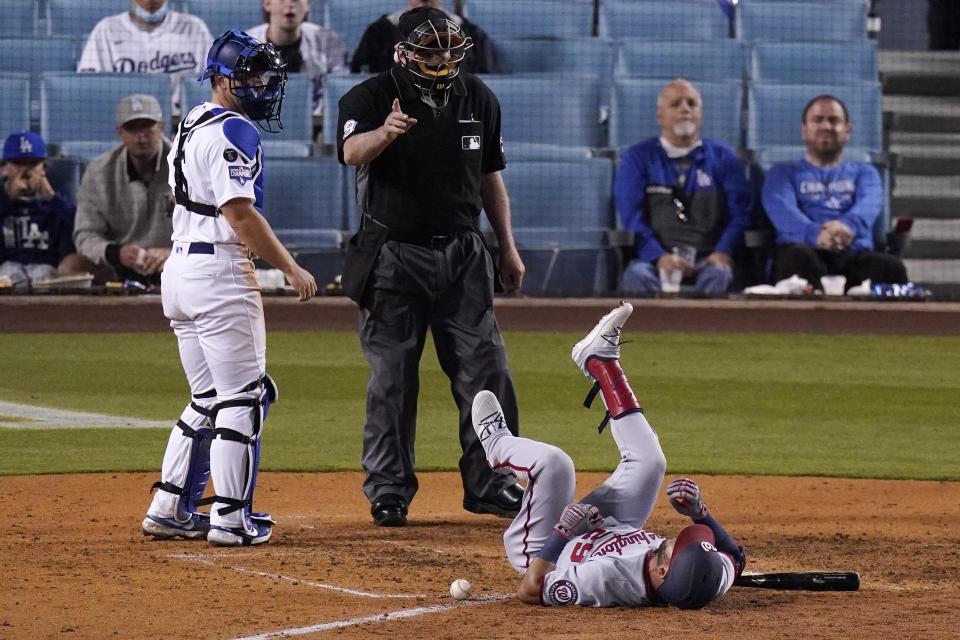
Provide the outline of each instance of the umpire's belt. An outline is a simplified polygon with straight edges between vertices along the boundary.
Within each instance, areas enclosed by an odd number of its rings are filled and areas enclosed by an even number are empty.
[[[453,230],[446,234],[428,235],[421,232],[390,230],[387,236],[387,240],[434,248],[443,248],[462,232],[467,230],[467,228]]]

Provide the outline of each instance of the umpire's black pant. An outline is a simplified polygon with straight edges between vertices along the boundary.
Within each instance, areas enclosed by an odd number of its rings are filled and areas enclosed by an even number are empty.
[[[817,249],[807,244],[778,244],[774,270],[774,280],[778,281],[797,275],[806,279],[814,286],[818,285],[821,277],[830,274],[845,275],[848,287],[855,286],[869,278],[873,283],[901,284],[907,282],[906,270],[901,260],[894,255],[873,251],[850,251],[834,252]]]
[[[466,497],[479,498],[494,496],[506,483],[506,477],[492,473],[472,426],[471,412],[474,395],[484,389],[492,391],[499,399],[510,430],[517,433],[518,419],[516,396],[504,344],[493,311],[493,262],[477,231],[466,230],[454,235],[450,241],[433,246],[387,240],[368,281],[359,316],[359,332],[362,349],[371,369],[367,390],[366,421],[363,438],[362,465],[366,473],[363,489],[371,503],[384,494],[398,494],[409,502],[418,489],[414,450],[419,384],[418,370],[428,326],[431,330],[440,365],[450,380],[452,393],[459,409],[462,456],[459,463]]]

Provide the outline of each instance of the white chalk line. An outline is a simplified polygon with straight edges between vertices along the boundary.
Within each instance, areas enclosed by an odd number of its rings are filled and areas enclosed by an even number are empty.
[[[231,640],[268,640],[274,638],[290,637],[373,622],[384,622],[442,612],[465,606],[473,606],[497,602],[510,598],[513,594],[496,594],[458,602],[454,604],[428,606],[391,612],[384,614],[377,614],[344,620],[293,628],[237,638]]]
[[[172,428],[174,421],[154,421],[122,416],[114,416],[88,412],[70,411],[19,403],[6,402],[0,401],[0,427],[14,429],[63,429],[86,428]]]
[[[230,557],[225,555],[213,556],[207,556],[203,554],[174,554],[166,557],[192,562],[196,562],[208,566],[226,568],[237,572],[290,582],[292,584],[299,584],[343,593],[356,596],[378,599],[411,599],[428,597],[424,594],[382,594],[360,591],[334,585],[330,585],[272,573],[235,566],[225,566],[222,561]]]

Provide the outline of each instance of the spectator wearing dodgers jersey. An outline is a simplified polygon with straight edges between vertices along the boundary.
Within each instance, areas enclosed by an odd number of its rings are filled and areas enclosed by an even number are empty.
[[[207,52],[213,39],[207,26],[200,18],[184,13],[170,10],[168,0],[131,0],[129,11],[106,17],[97,23],[87,40],[77,67],[78,72],[104,72],[166,74],[170,78],[173,97],[173,115],[179,115],[179,80],[183,74],[198,78],[205,65]]]

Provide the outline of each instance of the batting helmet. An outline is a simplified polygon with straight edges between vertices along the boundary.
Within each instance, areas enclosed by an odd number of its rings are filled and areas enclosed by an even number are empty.
[[[720,552],[713,546],[715,539],[712,530],[707,526],[698,524],[687,527],[681,531],[676,540],[668,572],[663,582],[657,590],[657,594],[668,603],[681,609],[700,609],[718,596],[724,572],[724,563]]]
[[[287,77],[284,60],[273,46],[268,43],[263,43],[239,30],[234,29],[226,32],[214,41],[208,53],[206,68],[198,81],[202,82],[216,75],[224,76],[230,79],[230,89],[232,94],[237,97],[241,108],[246,116],[255,121],[266,131],[274,131],[271,123],[276,122],[278,130],[283,128],[280,119],[280,115]]]
[[[394,45],[399,57],[401,53],[406,60],[404,67],[409,73],[413,83],[430,102],[437,106],[445,106],[453,79],[459,74],[459,65],[468,49],[473,46],[472,39],[463,35],[459,26],[448,18],[443,11],[427,7],[418,7],[402,14],[399,21],[399,29],[406,39]]]

